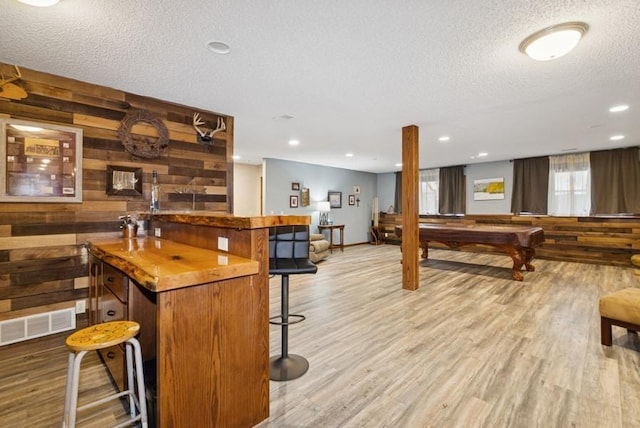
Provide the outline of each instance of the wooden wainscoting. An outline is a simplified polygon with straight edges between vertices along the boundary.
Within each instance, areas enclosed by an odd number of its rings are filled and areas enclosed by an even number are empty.
[[[630,255],[640,252],[640,217],[561,217],[539,216],[489,215],[466,215],[464,216],[425,216],[420,218],[421,223],[507,224],[541,226],[545,233],[545,243],[536,249],[536,258],[622,266],[630,266]],[[400,240],[394,233],[394,225],[402,223],[402,215],[380,213],[380,225],[384,231],[383,235],[384,243],[399,244]],[[464,246],[461,251],[496,251],[487,246]],[[448,248],[441,244],[434,242],[429,245],[438,248]]]

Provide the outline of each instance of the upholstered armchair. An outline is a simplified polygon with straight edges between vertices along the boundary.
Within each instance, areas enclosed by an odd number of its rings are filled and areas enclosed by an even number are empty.
[[[309,259],[315,263],[328,257],[330,253],[329,247],[329,243],[322,234],[310,234],[310,240]]]

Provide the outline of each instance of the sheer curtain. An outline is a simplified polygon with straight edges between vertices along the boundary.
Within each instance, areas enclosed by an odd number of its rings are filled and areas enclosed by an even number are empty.
[[[590,212],[591,200],[590,157],[589,153],[582,153],[580,154],[575,154],[556,156],[549,156],[549,182],[548,205],[548,214],[556,216],[588,216]]]
[[[430,214],[438,214],[438,199],[439,177],[439,169],[419,170],[419,214],[423,215]]]

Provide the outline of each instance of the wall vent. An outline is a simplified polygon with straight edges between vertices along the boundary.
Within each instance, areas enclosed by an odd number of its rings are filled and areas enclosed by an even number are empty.
[[[0,346],[6,345],[48,335],[74,329],[76,328],[76,319],[75,308],[66,308],[68,309],[59,310],[2,321],[0,323]]]

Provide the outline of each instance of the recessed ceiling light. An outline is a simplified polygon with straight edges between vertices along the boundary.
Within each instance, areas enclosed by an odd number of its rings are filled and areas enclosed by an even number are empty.
[[[300,140],[293,139],[288,142],[288,144],[291,146],[298,146],[300,142],[298,141]]]
[[[611,112],[620,112],[628,110],[629,106],[627,105],[620,105],[612,107],[608,110]]]
[[[238,160],[242,157],[238,155],[237,155],[233,155],[232,158],[234,160]]]
[[[349,152],[348,154],[347,152],[345,156],[348,157],[353,157],[354,155],[354,154]]]
[[[580,22],[568,22],[548,27],[533,34],[524,39],[520,45],[519,50],[535,60],[542,61],[546,61],[556,59],[569,53],[577,45],[581,38],[587,31],[589,27],[586,23]]]
[[[229,53],[230,49],[229,45],[221,41],[211,41],[207,43],[207,45],[208,49],[217,54],[225,55]]]
[[[621,140],[625,138],[625,136],[623,135],[615,135],[610,137],[610,140],[615,141]]]
[[[29,5],[39,7],[48,7],[53,6],[59,2],[59,0],[17,0],[20,2]]]
[[[401,163],[396,163],[395,166],[398,167],[402,167],[403,164]]]
[[[477,156],[478,157],[484,157],[488,156],[488,153],[486,152],[480,152],[482,153],[478,153]]]
[[[438,141],[443,142],[447,142],[451,139],[450,138],[449,136],[442,136],[438,138]]]

